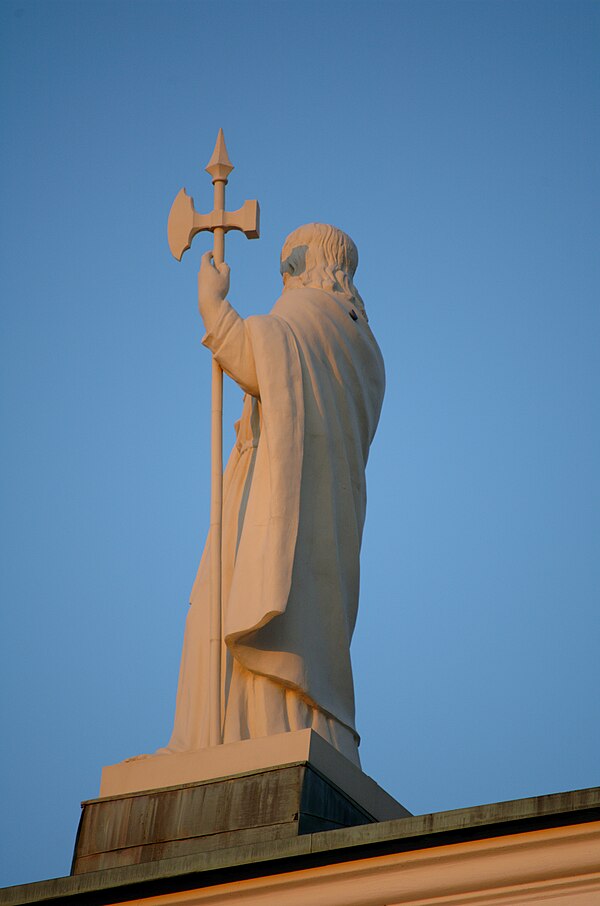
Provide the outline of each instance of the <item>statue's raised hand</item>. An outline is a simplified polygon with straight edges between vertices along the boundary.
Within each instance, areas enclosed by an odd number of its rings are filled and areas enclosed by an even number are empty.
[[[209,251],[202,255],[198,279],[199,304],[201,315],[203,303],[218,300],[224,300],[228,294],[230,283],[230,268],[225,262],[217,264],[214,261],[213,252]]]

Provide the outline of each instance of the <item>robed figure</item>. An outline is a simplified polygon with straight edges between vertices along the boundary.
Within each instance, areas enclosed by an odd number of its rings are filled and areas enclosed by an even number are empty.
[[[210,252],[203,256],[199,277],[199,306],[206,330],[203,340],[225,372],[245,391],[242,415],[236,426],[236,441],[224,473],[222,563],[223,665],[221,691],[224,743],[312,728],[353,762],[359,764],[350,646],[357,613],[359,590],[359,558],[366,504],[365,466],[381,410],[385,382],[382,356],[368,323],[364,305],[352,281],[359,258],[353,241],[339,229],[323,224],[309,224],[293,232],[284,243],[281,262],[284,290],[269,315],[241,318],[227,300],[230,272],[226,264],[215,265]],[[180,671],[174,729],[167,751],[193,751],[209,746],[209,656],[210,536],[192,590]]]

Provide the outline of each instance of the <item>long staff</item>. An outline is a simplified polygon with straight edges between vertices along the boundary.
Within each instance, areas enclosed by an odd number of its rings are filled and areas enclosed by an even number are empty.
[[[212,363],[211,409],[211,491],[210,514],[210,614],[209,685],[210,713],[209,736],[210,746],[222,744],[221,692],[222,680],[221,654],[222,650],[222,549],[223,433],[223,372],[213,354]],[[213,211],[225,212],[225,187],[232,169],[225,146],[223,134],[221,129],[213,155],[206,169],[213,178],[214,196]],[[224,262],[225,229],[222,225],[213,228],[213,264],[218,265]]]
[[[221,696],[222,676],[221,660],[222,640],[222,500],[223,482],[222,421],[223,399],[223,372],[214,355],[212,361],[211,412],[211,491],[210,514],[210,556],[211,562],[210,579],[210,652],[209,661],[210,683],[209,689],[210,701],[210,727],[209,740],[211,746],[219,745],[222,741]],[[221,231],[220,258],[217,257],[218,243],[215,232],[214,259],[217,264],[224,261],[223,236]]]
[[[222,448],[223,372],[213,355],[212,364],[211,416],[211,494],[210,517],[210,578],[209,699],[210,712],[209,725],[209,739],[211,747],[222,743],[222,720],[221,707],[222,673],[221,657],[222,645],[222,528],[223,460]],[[225,212],[225,188],[230,172],[234,169],[227,152],[222,129],[220,129],[213,154],[205,170],[211,175],[214,188],[214,207],[210,214],[202,215],[195,211],[192,198],[182,188],[173,202],[168,223],[168,239],[172,254],[178,261],[189,247],[196,233],[205,230],[213,231],[213,258],[216,266],[224,262],[224,234],[230,230],[240,230],[249,238],[259,238],[259,207],[257,201],[246,201],[240,209],[234,212]]]

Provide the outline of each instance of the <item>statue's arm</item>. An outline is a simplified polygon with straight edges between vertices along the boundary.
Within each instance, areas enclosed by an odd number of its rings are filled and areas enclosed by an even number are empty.
[[[208,252],[202,257],[198,280],[199,310],[205,326],[206,333],[202,341],[213,353],[222,369],[248,393],[256,397],[260,397],[254,357],[250,335],[244,321],[226,299],[229,288],[229,267],[225,264],[215,265],[212,260],[212,253]]]

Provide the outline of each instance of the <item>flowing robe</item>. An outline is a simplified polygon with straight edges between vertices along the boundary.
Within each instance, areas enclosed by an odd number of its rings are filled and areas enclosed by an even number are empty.
[[[226,300],[204,320],[208,332],[203,341],[213,352],[222,368],[246,391],[242,416],[236,426],[237,438],[224,474],[222,570],[224,665],[221,691],[225,742],[312,727],[358,764],[350,643],[356,620],[359,590],[359,557],[366,504],[365,466],[381,409],[385,383],[382,355],[365,318],[353,309],[351,300],[343,294],[306,287],[285,290],[269,315],[241,319]],[[208,747],[208,675],[210,564],[209,537],[192,591],[180,672],[174,731],[167,750],[182,751]]]

